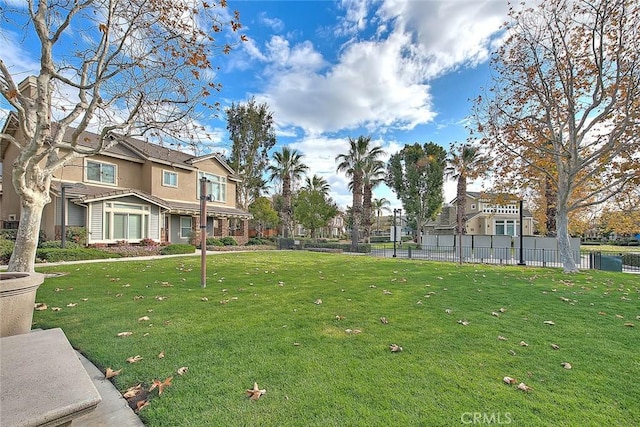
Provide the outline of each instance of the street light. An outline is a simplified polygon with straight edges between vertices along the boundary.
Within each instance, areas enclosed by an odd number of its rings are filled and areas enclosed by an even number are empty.
[[[523,228],[524,230],[523,223],[523,200],[519,200],[519,221],[520,225],[519,238],[519,243],[520,247],[519,254],[519,260],[518,265],[524,266],[525,264],[523,250],[524,250],[523,245]]]
[[[401,219],[401,214],[402,210],[400,209],[393,209],[394,219],[393,224],[394,228],[393,233],[393,256],[395,259],[396,255],[396,246],[397,236],[396,215],[397,213],[400,217],[400,221]]]
[[[207,226],[206,205],[207,201],[212,201],[212,196],[205,194],[207,189],[207,185],[210,181],[204,176],[200,180],[200,222],[201,254],[201,287],[206,288],[206,232]]]

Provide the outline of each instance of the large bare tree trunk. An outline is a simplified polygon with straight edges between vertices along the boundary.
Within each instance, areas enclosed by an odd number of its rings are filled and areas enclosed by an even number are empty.
[[[8,271],[23,272],[34,272],[36,252],[37,248],[42,214],[44,207],[47,203],[48,199],[45,194],[40,195],[33,194],[30,202],[23,199],[21,210],[19,226],[14,250],[10,259],[8,267]]]
[[[557,240],[560,260],[563,263],[564,273],[573,273],[578,271],[572,252],[570,244],[570,238],[568,228],[568,213],[560,203],[556,218],[557,230]]]

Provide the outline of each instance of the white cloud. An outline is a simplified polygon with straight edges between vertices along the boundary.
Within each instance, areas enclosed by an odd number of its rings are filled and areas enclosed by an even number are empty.
[[[417,125],[432,122],[436,115],[432,102],[429,81],[461,66],[472,66],[487,60],[494,39],[506,12],[506,4],[494,1],[420,1],[386,0],[380,4],[368,1],[345,0],[339,4],[346,12],[339,18],[335,35],[362,35],[368,27],[373,30],[373,38],[363,40],[357,37],[350,38],[343,46],[332,65],[308,39],[295,44],[282,35],[273,36],[261,49],[253,43],[245,48],[250,57],[266,64],[263,73],[266,83],[262,94],[255,95],[262,102],[267,102],[274,111],[279,127],[299,126],[309,135],[363,128],[370,132],[384,132],[389,129],[413,129]]]
[[[284,29],[284,25],[283,21],[278,18],[274,18],[268,17],[266,13],[262,12],[263,13],[260,13],[258,17],[261,23],[271,28],[273,31],[278,32],[282,31]]]

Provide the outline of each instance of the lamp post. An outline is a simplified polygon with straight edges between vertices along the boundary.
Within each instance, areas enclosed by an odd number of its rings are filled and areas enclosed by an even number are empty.
[[[402,210],[400,209],[394,209],[393,212],[394,216],[393,227],[394,225],[393,234],[393,255],[394,259],[397,255],[396,254],[396,247],[397,235],[396,214],[401,215]]]
[[[206,207],[206,202],[211,200],[211,195],[206,195],[207,184],[209,181],[203,176],[200,180],[200,226],[201,248],[201,287],[206,288],[206,230],[207,226]]]
[[[524,266],[526,264],[524,260],[523,247],[523,228],[524,230],[523,223],[523,200],[519,200],[519,222],[520,226],[519,237],[519,243],[520,247],[519,254],[519,260],[518,265]]]

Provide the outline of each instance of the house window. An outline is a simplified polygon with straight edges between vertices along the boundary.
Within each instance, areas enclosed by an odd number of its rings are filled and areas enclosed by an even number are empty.
[[[163,186],[176,187],[178,186],[178,174],[175,172],[171,171],[163,170],[163,179],[162,184]]]
[[[182,216],[180,218],[180,237],[183,238],[188,238],[190,235],[192,231],[192,217]]]
[[[117,170],[115,164],[104,163],[95,161],[87,160],[85,168],[85,180],[87,181],[103,183],[108,184],[116,184],[116,179]]]
[[[213,201],[226,202],[226,177],[222,177],[217,175],[212,174],[203,172],[199,172],[198,177],[200,181],[204,176],[208,181],[206,185],[206,195],[211,195]],[[198,183],[198,200],[200,197],[200,183]]]
[[[141,205],[126,203],[105,203],[104,226],[104,240],[140,240],[149,237],[149,227],[150,207],[147,205]]]
[[[515,236],[519,235],[519,228],[518,221],[514,220],[495,220],[495,235],[502,235]]]

